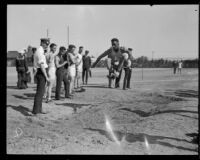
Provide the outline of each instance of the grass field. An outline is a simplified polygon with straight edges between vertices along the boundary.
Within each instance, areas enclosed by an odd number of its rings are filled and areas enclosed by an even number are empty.
[[[7,153],[12,154],[141,154],[163,154],[167,155],[172,154],[186,154],[197,155],[197,144],[191,141],[197,133],[198,129],[198,69],[182,69],[182,75],[173,75],[173,69],[167,68],[143,69],[143,80],[142,77],[142,68],[133,68],[131,83],[131,90],[122,91],[123,73],[119,89],[111,89],[107,88],[107,69],[97,68],[92,69],[92,75],[87,86],[82,86],[87,90],[84,92],[76,92],[73,99],[64,99],[50,103],[43,103],[43,108],[50,113],[33,117],[28,115],[32,110],[36,84],[29,83],[29,88],[25,90],[20,90],[16,89],[17,75],[14,67],[7,67]],[[52,95],[54,99],[54,91]]]

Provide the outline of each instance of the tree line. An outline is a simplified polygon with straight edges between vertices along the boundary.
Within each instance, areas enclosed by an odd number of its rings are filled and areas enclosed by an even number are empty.
[[[136,57],[133,61],[132,59],[132,68],[142,68],[140,67],[147,68],[172,68],[172,64],[174,60],[164,59],[165,58],[155,59],[147,59],[149,58],[145,56],[141,56],[137,58]],[[199,62],[198,58],[194,59],[187,59],[182,61],[183,63],[183,68],[198,68],[198,64]],[[105,60],[100,60],[96,67],[102,68],[106,67],[106,65]],[[27,57],[28,64],[29,66],[33,66],[32,60],[33,62],[33,57],[31,56],[32,57]],[[35,48],[29,45],[27,48],[27,53],[29,53],[29,55],[32,55],[32,49]],[[92,55],[91,58],[94,58]]]
[[[132,68],[142,68],[140,67],[147,68],[172,68],[172,66],[173,60],[164,59],[162,58],[159,59],[149,60],[146,56],[142,56],[137,58],[132,61]],[[197,57],[196,59],[190,59],[182,60],[183,64],[183,68],[198,68],[199,59],[198,61]],[[102,68],[107,66],[106,65],[105,60],[100,60],[100,62],[98,63],[96,67]]]

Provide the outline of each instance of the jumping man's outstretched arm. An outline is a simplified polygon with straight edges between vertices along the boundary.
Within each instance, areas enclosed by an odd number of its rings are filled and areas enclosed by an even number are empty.
[[[96,65],[103,57],[108,56],[109,52],[110,54],[110,49],[107,50],[99,56],[95,62],[93,63],[92,67],[93,69]]]

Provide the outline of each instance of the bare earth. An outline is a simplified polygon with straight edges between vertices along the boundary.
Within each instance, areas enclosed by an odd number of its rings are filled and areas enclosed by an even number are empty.
[[[20,90],[16,89],[17,75],[14,68],[11,67],[7,69],[7,153],[10,154],[137,154],[141,155],[148,154],[162,154],[167,155],[172,154],[197,155],[197,144],[192,142],[193,135],[198,133],[198,69],[183,69],[181,76],[172,74],[172,69],[144,69],[144,76],[142,81],[142,74],[141,69],[133,69],[131,84],[131,89],[126,91],[122,90],[123,75],[122,74],[121,84],[119,89],[111,89],[107,88],[107,69],[92,69],[93,77],[89,79],[89,84],[85,86],[86,92],[77,92],[72,100],[64,99],[50,103],[43,103],[43,108],[50,113],[36,116],[28,116],[32,109],[36,85],[32,83],[29,84],[29,88],[25,90]],[[106,117],[108,118],[116,138],[115,140],[106,125]],[[52,93],[53,99],[55,93]]]

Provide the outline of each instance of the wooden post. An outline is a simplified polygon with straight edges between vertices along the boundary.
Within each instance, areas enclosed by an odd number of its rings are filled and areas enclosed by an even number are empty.
[[[68,45],[69,47],[69,26],[67,26],[67,33]]]
[[[49,32],[47,28],[47,39],[49,36]]]

